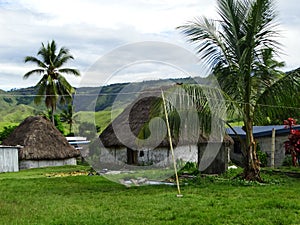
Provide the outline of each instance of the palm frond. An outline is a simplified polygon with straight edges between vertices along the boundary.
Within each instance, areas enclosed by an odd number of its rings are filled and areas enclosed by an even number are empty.
[[[80,74],[79,70],[70,68],[65,68],[57,70],[60,72],[58,73],[72,74],[70,75],[80,76]]]
[[[44,97],[45,92],[47,84],[47,77],[49,76],[45,75],[44,75],[40,81],[39,81],[35,87],[36,90],[37,88],[37,94],[34,99],[34,103],[38,105],[38,103],[39,105]]]
[[[197,18],[194,22],[190,22],[185,25],[178,27],[181,31],[188,39],[189,42],[196,43],[198,44],[196,50],[209,68],[212,68],[221,61],[227,62],[225,53],[226,51],[226,46],[224,46],[223,41],[217,30],[215,21],[207,19],[205,16],[201,18]]]
[[[69,55],[69,49],[64,47],[61,47],[58,54],[57,55],[55,62],[56,61],[60,61],[61,58],[65,55]]]
[[[226,42],[227,50],[226,54],[231,56],[231,60],[238,64],[238,60],[241,56],[242,52],[241,46],[238,44],[245,34],[245,30],[243,26],[244,24],[245,17],[247,14],[248,9],[244,2],[240,1],[230,0],[218,0],[218,12],[222,20],[221,24],[223,33],[222,34],[222,39]]]
[[[49,57],[50,52],[49,47],[49,42],[46,48],[43,42],[42,45],[37,54],[38,56],[39,54],[42,58],[42,61],[45,63],[43,64],[50,65],[50,55]]]
[[[25,63],[30,62],[34,63],[39,67],[46,69],[47,67],[43,62],[35,57],[31,56],[26,56],[24,59],[24,61]]]
[[[33,70],[32,70],[28,72],[23,75],[23,79],[26,79],[30,76],[34,74],[36,74],[40,75],[46,72],[45,71],[44,69],[35,69]]]
[[[273,52],[274,50],[270,48],[265,48],[261,53],[262,55],[258,57],[259,61],[255,63],[254,72],[252,78],[253,91],[253,95],[252,98],[257,99],[260,95],[264,93],[266,89],[267,89],[280,79],[285,76],[285,73],[284,73],[278,69],[284,66],[284,64],[285,63],[276,61],[274,58]]]
[[[298,111],[300,107],[300,99],[298,98],[298,94],[300,91],[300,69],[298,69],[287,73],[282,77],[275,82],[261,94],[259,99],[257,101],[256,109],[255,114],[255,118],[257,118],[257,122],[259,122],[261,118],[266,117],[276,118],[279,115],[283,113],[281,112],[286,112],[287,115],[291,113],[291,111],[296,110]]]
[[[65,55],[61,56],[62,57],[56,59],[54,63],[54,66],[57,68],[59,68],[67,62],[72,59],[73,59],[75,58],[71,55]]]
[[[246,23],[247,23],[247,39],[250,40],[252,39],[253,48],[257,51],[263,49],[267,46],[277,52],[280,46],[279,43],[274,39],[280,35],[277,30],[277,26],[278,26],[276,22],[277,14],[274,7],[273,1],[267,0],[258,0],[253,2],[248,15]]]
[[[60,97],[60,104],[63,104],[70,103],[72,99],[72,94],[74,94],[75,90],[67,81],[64,76],[60,75],[58,77],[58,81],[56,83],[56,87],[58,94]]]

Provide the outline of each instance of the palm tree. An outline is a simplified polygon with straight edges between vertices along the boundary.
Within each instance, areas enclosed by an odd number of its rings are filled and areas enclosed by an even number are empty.
[[[73,111],[74,113],[73,106],[72,104],[68,104],[67,108],[63,109],[61,114],[60,116],[62,121],[67,123],[68,125],[69,123],[69,134],[73,133],[72,132],[72,128],[75,121],[74,120],[74,116]]]
[[[45,101],[46,107],[51,110],[52,120],[54,125],[54,111],[56,110],[57,100],[61,104],[69,103],[75,90],[68,82],[62,74],[71,74],[76,76],[80,76],[80,72],[78,70],[70,68],[62,68],[62,66],[70,60],[75,58],[69,54],[69,49],[62,47],[57,53],[57,46],[54,40],[53,40],[46,45],[43,43],[37,54],[41,59],[31,56],[26,56],[24,60],[25,63],[30,62],[35,64],[38,68],[30,71],[26,73],[23,77],[25,79],[34,74],[42,75],[42,77],[36,86],[37,90],[37,95],[34,100],[36,104],[39,104],[45,95]]]
[[[275,39],[278,35],[276,19],[277,15],[274,9],[274,2],[271,0],[217,0],[217,9],[220,20],[211,20],[205,17],[198,18],[182,26],[178,27],[187,38],[189,42],[196,44],[196,50],[205,64],[210,68],[217,79],[226,102],[228,112],[238,113],[243,120],[244,125],[243,127],[246,133],[245,147],[246,151],[245,153],[246,165],[244,171],[244,178],[251,180],[256,180],[261,181],[259,161],[256,154],[256,143],[253,136],[253,124],[259,124],[260,119],[271,115],[275,115],[295,100],[295,95],[299,90],[299,73],[283,73],[276,69],[283,65],[274,59],[274,54],[280,53],[280,45]],[[278,107],[267,107],[271,105]]]

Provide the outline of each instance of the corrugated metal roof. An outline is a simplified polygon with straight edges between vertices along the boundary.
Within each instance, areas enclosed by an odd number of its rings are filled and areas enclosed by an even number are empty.
[[[253,133],[254,137],[260,137],[269,136],[271,137],[273,127],[276,131],[276,134],[288,134],[290,131],[288,127],[287,129],[285,125],[269,125],[267,126],[253,126]],[[233,128],[238,135],[242,138],[244,138],[246,135],[245,131],[241,128],[243,127],[233,127]],[[227,134],[233,137],[235,136],[235,134],[232,130],[231,128],[226,128],[226,130]],[[300,130],[300,125],[297,125],[293,127],[293,129],[298,130]]]

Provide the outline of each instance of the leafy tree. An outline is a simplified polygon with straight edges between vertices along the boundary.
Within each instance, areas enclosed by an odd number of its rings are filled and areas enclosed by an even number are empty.
[[[54,125],[64,136],[65,132],[65,129],[63,125],[61,120],[60,115],[56,114],[53,115],[53,112],[51,110],[47,110],[49,111],[43,113],[44,118],[45,117],[49,120],[53,118],[54,120]]]
[[[68,82],[62,74],[71,74],[76,76],[80,76],[80,72],[78,70],[70,68],[62,68],[62,66],[70,60],[74,59],[67,48],[63,47],[57,52],[57,46],[54,40],[53,40],[46,45],[42,42],[42,46],[38,52],[37,55],[41,57],[41,59],[31,56],[25,56],[25,63],[30,62],[35,64],[38,68],[30,71],[26,73],[23,77],[26,79],[33,74],[37,74],[42,76],[42,77],[36,86],[37,90],[37,95],[34,100],[36,104],[39,104],[45,95],[45,103],[47,108],[51,109],[52,113],[52,122],[54,125],[54,112],[56,109],[58,99],[60,104],[71,103],[72,95],[75,91],[75,90]]]
[[[5,139],[14,131],[17,126],[5,126],[1,132],[0,133],[0,142],[1,142]]]
[[[196,44],[196,50],[205,64],[210,68],[216,77],[226,102],[228,115],[237,114],[243,119],[244,126],[243,127],[246,133],[245,148],[245,155],[246,165],[244,171],[244,179],[253,180],[261,181],[259,161],[256,152],[256,143],[253,136],[253,124],[258,123],[269,115],[275,116],[286,107],[295,102],[295,93],[299,93],[299,72],[291,73],[283,73],[276,69],[284,64],[275,61],[274,56],[280,52],[280,45],[275,39],[278,35],[276,19],[277,15],[274,9],[274,2],[271,0],[217,0],[217,8],[220,19],[214,20],[203,17],[195,19],[195,21],[189,22],[182,26],[178,27],[187,38],[189,42]]]
[[[54,117],[54,124],[57,129],[64,135],[65,133],[65,129],[62,123],[59,115],[57,114],[55,114]]]
[[[65,123],[69,124],[69,134],[73,133],[72,132],[72,127],[75,121],[74,122],[73,113],[73,106],[72,104],[68,104],[67,108],[63,109],[61,115],[60,113],[60,117],[62,121],[63,122],[67,122]]]

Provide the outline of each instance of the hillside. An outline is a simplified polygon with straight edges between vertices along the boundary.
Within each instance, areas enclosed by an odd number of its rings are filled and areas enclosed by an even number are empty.
[[[84,87],[76,88],[76,97],[80,95],[80,104],[74,103],[77,112],[80,111],[100,111],[111,107],[120,91],[129,84],[129,83],[118,83],[100,87]],[[8,109],[14,107],[18,105],[23,105],[30,106],[36,109],[37,112],[40,112],[46,109],[43,104],[37,106],[34,102],[34,97],[36,92],[34,87],[27,87],[29,88],[13,89],[6,92],[0,89],[0,115],[3,115],[3,109]],[[158,80],[130,83],[130,93],[131,92],[138,92],[144,89],[151,88],[168,85],[176,83],[195,83],[195,79],[190,78],[184,78],[180,79],[174,79]],[[123,98],[124,102],[120,102],[120,108],[126,102],[126,98]],[[96,103],[89,100],[95,100],[96,98]],[[195,78],[200,79],[202,78]]]
[[[160,86],[171,85],[175,83],[195,83],[195,80],[191,78],[184,78],[180,79],[174,79],[158,80],[130,83],[123,83],[113,84],[101,87],[81,87],[76,89],[76,94],[74,102],[75,113],[75,119],[81,121],[83,120],[89,122],[94,119],[90,116],[92,112],[98,112],[95,114],[97,125],[104,129],[111,119],[110,111],[113,104],[118,107],[117,112],[121,112],[121,109],[131,100],[126,95],[127,92],[139,94],[141,90]],[[47,110],[43,102],[39,105],[34,104],[34,96],[36,95],[36,91],[34,87],[27,87],[29,88],[14,89],[7,91],[0,90],[0,131],[4,125],[5,126],[12,124],[17,124],[21,122],[30,115],[40,115],[47,112]],[[123,98],[119,98],[117,103],[115,102],[116,98],[121,91],[125,94]],[[60,112],[62,106],[58,106],[57,112]],[[129,90],[123,90],[127,88],[129,84],[130,86]],[[202,79],[201,77],[196,79]]]
[[[156,80],[130,83],[121,83],[113,84],[101,87],[81,87],[76,89],[76,93],[73,104],[75,109],[77,119],[82,120],[83,117],[88,122],[92,118],[88,118],[91,112],[100,112],[95,114],[97,125],[104,129],[104,128],[110,120],[110,112],[113,105],[119,113],[131,99],[127,94],[139,95],[142,90],[163,86],[172,85],[176,83],[204,83],[208,78],[192,78]],[[29,88],[14,89],[7,91],[0,90],[0,130],[1,128],[1,124],[19,123],[30,115],[38,115],[47,112],[47,110],[43,102],[39,105],[34,104],[34,97],[36,92],[34,87],[27,87]],[[300,119],[299,110],[294,111],[290,109],[287,115]],[[268,118],[273,123],[282,123],[282,118],[286,117],[287,113],[285,113],[279,118]],[[298,76],[298,69],[286,73],[295,73],[295,76]],[[58,106],[57,113],[61,111],[61,106]]]

